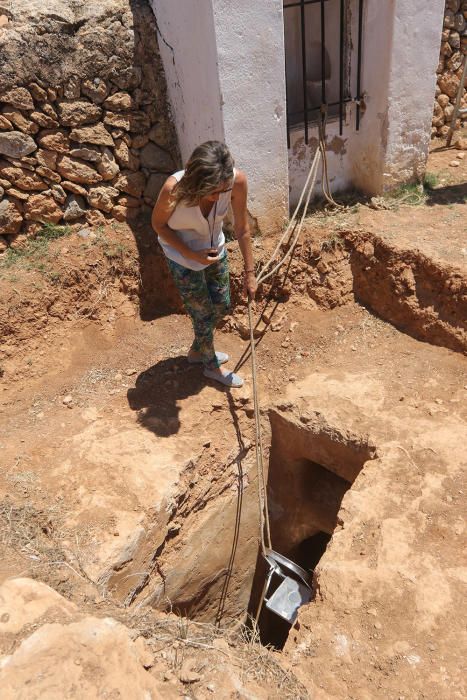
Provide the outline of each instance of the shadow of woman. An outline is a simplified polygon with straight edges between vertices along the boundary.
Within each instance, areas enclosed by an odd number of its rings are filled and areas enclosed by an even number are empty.
[[[189,364],[185,356],[179,356],[162,360],[141,373],[136,379],[135,387],[128,390],[127,395],[128,402],[131,409],[138,412],[138,423],[160,437],[168,437],[178,432],[181,426],[179,417],[180,409],[177,402],[197,394],[208,384],[224,393],[229,390],[215,382],[210,382],[203,376],[202,366]]]

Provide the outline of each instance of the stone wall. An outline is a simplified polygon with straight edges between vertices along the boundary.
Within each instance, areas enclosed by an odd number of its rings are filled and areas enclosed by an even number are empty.
[[[432,137],[446,138],[451,121],[461,76],[463,55],[467,54],[467,0],[446,0],[439,63],[437,71],[437,80],[432,127]],[[467,108],[467,84],[465,85],[461,107]],[[466,117],[456,123],[458,127],[467,123]]]
[[[132,220],[141,212],[149,213],[163,181],[177,166],[179,159],[175,136],[167,106],[165,80],[159,56],[155,18],[146,0],[105,0],[83,3],[54,0],[43,4],[37,0],[16,0],[12,12],[0,1],[0,248],[20,242],[37,231],[45,223],[58,224],[76,222],[99,224],[107,219]]]

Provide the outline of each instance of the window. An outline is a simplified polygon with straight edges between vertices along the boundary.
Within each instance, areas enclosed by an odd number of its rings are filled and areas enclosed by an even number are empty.
[[[343,130],[345,102],[357,101],[357,129],[359,128],[360,116],[359,102],[361,94],[360,80],[363,9],[363,0],[284,0],[284,24],[286,68],[287,114],[288,138],[291,129],[303,125],[305,133],[305,141],[308,142],[308,126],[319,122],[322,113],[326,112],[327,118],[338,118],[341,135]],[[357,5],[358,19],[356,97],[352,99],[350,85],[351,57],[350,44],[350,12],[354,10],[353,5]]]

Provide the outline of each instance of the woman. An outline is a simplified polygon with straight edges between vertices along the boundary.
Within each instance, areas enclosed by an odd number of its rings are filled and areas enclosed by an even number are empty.
[[[170,270],[193,324],[195,338],[188,354],[189,363],[203,363],[205,376],[230,387],[239,387],[243,385],[242,378],[221,366],[229,360],[228,355],[214,350],[213,335],[216,324],[227,311],[230,305],[229,273],[225,239],[221,225],[231,203],[234,216],[235,232],[245,263],[244,288],[252,299],[257,291],[247,213],[247,178],[243,172],[235,169],[233,159],[226,145],[217,141],[207,141],[194,150],[184,170],[175,173],[167,179],[161,190],[152,215],[152,223],[167,259]]]

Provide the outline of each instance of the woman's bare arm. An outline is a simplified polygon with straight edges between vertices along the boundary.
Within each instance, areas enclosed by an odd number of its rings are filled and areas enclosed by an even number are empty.
[[[250,229],[248,220],[247,205],[247,201],[248,187],[246,174],[242,171],[237,171],[232,191],[232,196],[231,201],[234,218],[234,228],[235,236],[238,241],[245,265],[245,288],[253,297],[257,288],[254,270],[254,265]]]
[[[168,222],[173,212],[175,205],[171,197],[172,190],[177,181],[172,175],[165,182],[160,192],[152,213],[152,227],[163,240],[179,252],[186,257],[190,257],[190,250],[177,235],[177,233],[168,226]]]

